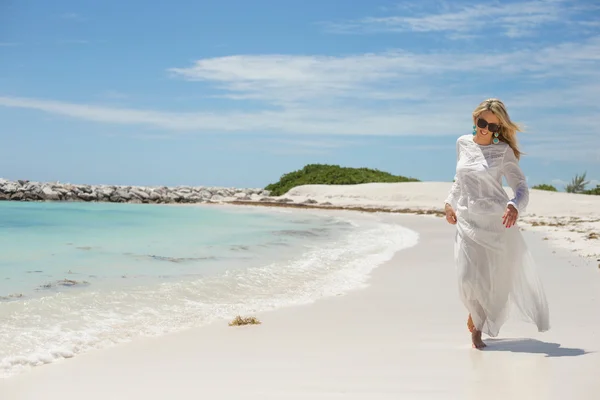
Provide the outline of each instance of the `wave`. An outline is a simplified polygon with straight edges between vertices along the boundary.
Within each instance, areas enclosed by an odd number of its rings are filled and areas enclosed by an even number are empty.
[[[333,240],[326,241],[318,239],[304,244],[305,251],[291,259],[268,262],[258,266],[247,268],[233,267],[220,274],[191,278],[185,281],[171,281],[150,285],[108,290],[88,289],[76,292],[60,292],[44,297],[2,303],[4,323],[0,327],[0,374],[8,377],[33,367],[76,355],[94,349],[99,349],[130,341],[141,336],[155,336],[231,318],[236,315],[262,312],[284,307],[310,303],[320,298],[342,294],[351,290],[365,287],[371,271],[388,260],[399,250],[413,246],[419,241],[417,233],[401,226],[373,220],[363,220],[358,223],[354,222],[355,229]]]

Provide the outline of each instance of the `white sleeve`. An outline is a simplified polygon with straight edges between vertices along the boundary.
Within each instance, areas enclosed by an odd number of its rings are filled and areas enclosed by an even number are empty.
[[[457,202],[460,196],[460,191],[461,189],[457,174],[455,173],[454,181],[452,186],[446,199],[445,198],[445,203],[451,205],[455,211],[457,207]],[[456,146],[456,156],[457,164],[460,156],[459,146],[459,142],[457,139]]]
[[[526,179],[520,167],[519,162],[510,146],[507,146],[507,150],[505,152],[503,160],[502,171],[506,179],[508,184],[514,192],[514,197],[506,205],[512,204],[519,212],[521,214],[525,212],[529,201],[529,189],[527,185]]]

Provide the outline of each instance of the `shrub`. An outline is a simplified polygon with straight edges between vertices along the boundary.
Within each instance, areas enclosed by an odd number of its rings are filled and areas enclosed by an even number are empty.
[[[583,173],[581,176],[577,175],[572,179],[571,183],[566,186],[566,191],[569,193],[583,193],[585,190],[585,186],[590,182],[586,181],[585,182],[586,173]]]
[[[533,185],[532,189],[543,190],[547,191],[551,191],[555,192],[558,190],[552,185],[545,184],[542,184],[534,186]]]
[[[600,185],[597,185],[595,188],[583,191],[584,194],[596,195],[600,195]]]
[[[284,194],[294,187],[303,185],[312,184],[344,185],[368,183],[381,182],[389,183],[394,182],[417,182],[420,180],[401,176],[397,176],[376,169],[340,167],[339,165],[317,164],[308,164],[304,168],[282,175],[278,182],[267,185],[265,189],[270,191],[272,196],[279,196]]]

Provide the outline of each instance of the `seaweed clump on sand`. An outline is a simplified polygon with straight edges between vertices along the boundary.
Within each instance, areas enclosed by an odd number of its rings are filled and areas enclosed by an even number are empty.
[[[261,321],[259,320],[255,317],[242,317],[238,315],[229,323],[229,326],[235,326],[252,325],[256,325],[261,324]]]

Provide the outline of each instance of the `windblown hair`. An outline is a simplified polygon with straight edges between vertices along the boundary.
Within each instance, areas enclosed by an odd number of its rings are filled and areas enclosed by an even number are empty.
[[[473,118],[475,122],[480,114],[485,111],[490,111],[500,120],[499,140],[508,144],[513,151],[517,159],[520,159],[521,153],[518,147],[517,136],[517,132],[521,132],[523,131],[519,125],[513,122],[510,118],[503,102],[498,99],[492,98],[484,101],[477,106],[473,112]]]

